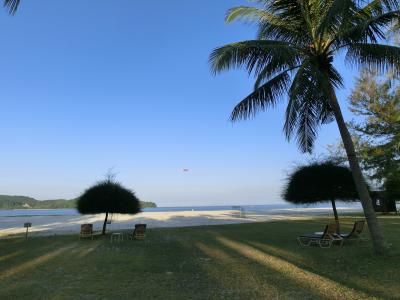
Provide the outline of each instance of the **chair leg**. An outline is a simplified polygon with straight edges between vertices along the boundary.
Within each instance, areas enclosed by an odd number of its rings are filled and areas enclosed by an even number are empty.
[[[297,239],[299,245],[305,247],[306,247],[310,246],[311,242],[311,240],[309,239],[307,239],[307,242],[304,242],[299,236]]]
[[[321,239],[318,244],[319,244],[320,248],[331,248],[332,244],[332,240],[325,240]]]

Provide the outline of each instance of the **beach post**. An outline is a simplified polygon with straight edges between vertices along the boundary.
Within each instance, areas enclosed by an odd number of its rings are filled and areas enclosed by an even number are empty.
[[[32,225],[32,223],[24,223],[24,227],[26,228],[26,232],[25,237],[27,241],[28,238],[28,231],[29,227],[33,226]]]

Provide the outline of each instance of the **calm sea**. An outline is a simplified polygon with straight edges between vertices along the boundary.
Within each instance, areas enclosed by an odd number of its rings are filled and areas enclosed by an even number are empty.
[[[202,206],[168,207],[146,208],[142,209],[143,212],[168,212],[191,211],[213,211],[234,210],[238,210],[241,208],[246,211],[249,212],[265,211],[277,209],[304,208],[331,208],[330,204],[304,205],[295,205],[284,203],[277,203],[279,204],[257,205],[245,205],[237,206],[233,205],[219,206]],[[76,209],[16,209],[14,210],[0,210],[0,217],[30,216],[55,216],[80,215]],[[360,203],[348,203],[338,202],[336,206],[355,209],[361,209]]]

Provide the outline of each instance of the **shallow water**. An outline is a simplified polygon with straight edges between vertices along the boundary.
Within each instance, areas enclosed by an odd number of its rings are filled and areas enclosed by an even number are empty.
[[[325,203],[314,205],[296,205],[284,203],[276,203],[278,204],[256,205],[247,205],[205,206],[192,206],[170,207],[145,208],[141,210],[144,212],[168,212],[191,211],[214,211],[237,210],[243,209],[245,211],[259,212],[280,209],[303,208],[332,208],[329,204]],[[30,216],[69,216],[80,215],[76,209],[16,209],[14,210],[0,210],[0,217]],[[343,207],[348,208],[361,209],[361,204],[357,202],[355,203],[346,203],[338,201],[337,204],[338,208]]]

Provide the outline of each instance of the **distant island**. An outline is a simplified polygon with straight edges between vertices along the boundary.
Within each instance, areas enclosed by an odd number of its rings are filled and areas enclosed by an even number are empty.
[[[63,199],[47,200],[37,200],[33,198],[24,196],[20,196],[0,195],[0,210],[19,209],[55,209],[76,208],[76,203],[77,199],[67,200]],[[147,208],[158,207],[154,202],[140,201],[141,208]]]

